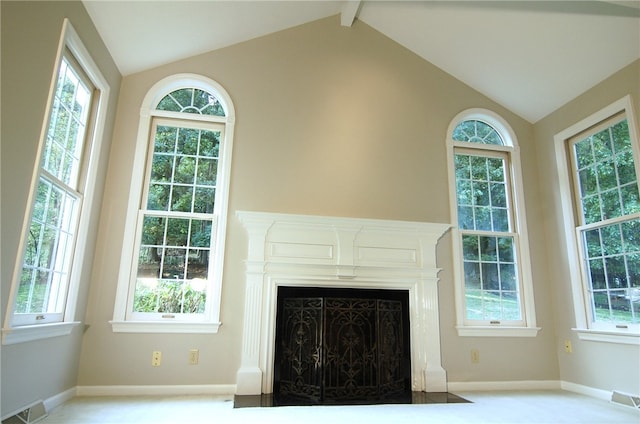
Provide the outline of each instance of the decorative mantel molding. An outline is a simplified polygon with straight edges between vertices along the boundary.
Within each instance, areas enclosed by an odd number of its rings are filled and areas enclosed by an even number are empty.
[[[447,392],[446,372],[441,365],[437,276],[440,270],[436,265],[436,249],[439,238],[451,227],[447,224],[283,214],[238,211],[237,216],[248,231],[248,254],[246,262],[246,283],[242,357],[241,366],[237,374],[237,395],[271,393],[273,385],[273,365],[277,286],[366,288],[408,290],[410,306],[412,391]]]

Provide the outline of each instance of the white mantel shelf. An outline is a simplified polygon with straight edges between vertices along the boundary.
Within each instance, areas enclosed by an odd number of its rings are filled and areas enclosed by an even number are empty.
[[[412,391],[447,392],[446,373],[441,364],[437,282],[439,269],[436,265],[436,250],[438,241],[449,228],[447,224],[285,214],[240,211],[236,214],[248,232],[248,251],[246,263],[246,282],[242,361],[237,376],[237,395],[271,393],[273,385],[273,363],[277,290],[279,286],[364,288],[408,290],[410,306]]]

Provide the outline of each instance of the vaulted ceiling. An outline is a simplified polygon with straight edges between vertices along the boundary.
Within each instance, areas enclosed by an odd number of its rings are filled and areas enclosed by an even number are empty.
[[[452,0],[430,1],[329,0],[185,1],[172,0],[142,1],[82,0],[121,72],[126,75],[333,15],[341,14],[340,24],[349,27],[357,18],[497,102],[533,123],[640,57],[640,1],[525,1],[462,1]]]

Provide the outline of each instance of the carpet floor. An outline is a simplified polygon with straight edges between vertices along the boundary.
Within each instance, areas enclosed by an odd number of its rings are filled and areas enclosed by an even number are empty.
[[[147,424],[217,423],[234,424],[249,423],[272,424],[338,424],[342,423],[357,424],[431,423],[462,424],[486,423],[497,424],[555,424],[559,423],[588,424],[640,424],[640,412],[632,408],[567,391],[553,390],[554,391],[465,392],[456,394],[470,401],[465,403],[400,404],[384,405],[251,407],[234,408],[233,396],[199,396],[151,397],[143,396],[121,397],[76,397],[49,412],[48,416],[38,423],[44,424]],[[3,424],[17,422],[6,420]]]

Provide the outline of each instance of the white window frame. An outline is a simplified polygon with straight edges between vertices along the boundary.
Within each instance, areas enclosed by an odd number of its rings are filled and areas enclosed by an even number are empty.
[[[626,328],[617,327],[614,323],[610,325],[590,323],[588,310],[589,300],[587,292],[588,288],[585,271],[581,265],[581,249],[579,239],[580,235],[578,229],[579,223],[574,214],[574,201],[575,197],[572,188],[572,168],[568,157],[567,148],[568,140],[590,128],[620,113],[624,113],[627,119],[634,157],[636,171],[636,175],[640,177],[640,145],[637,121],[631,96],[628,95],[622,98],[587,117],[554,136],[554,141],[558,174],[563,230],[563,237],[566,244],[567,257],[576,323],[575,331],[580,339],[603,342],[640,345],[640,334],[638,325],[631,325]]]
[[[113,317],[111,322],[113,332],[144,333],[217,333],[220,326],[220,312],[223,272],[231,165],[235,119],[235,112],[231,98],[223,87],[212,79],[199,75],[186,73],[169,76],[156,83],[148,92],[142,103],[133,166],[127,213]],[[210,266],[214,269],[205,312],[200,319],[168,320],[161,317],[156,319],[135,319],[132,313],[134,283],[136,256],[136,230],[139,211],[146,181],[146,163],[149,152],[152,148],[150,141],[152,123],[155,118],[171,118],[183,121],[190,120],[224,125],[223,137],[220,143],[219,166],[222,170],[218,175],[214,220],[218,226],[213,239]],[[196,88],[212,94],[219,100],[225,112],[225,117],[156,110],[156,106],[165,95],[182,88]]]
[[[24,220],[18,250],[19,254],[15,264],[11,289],[2,330],[2,344],[11,344],[70,334],[74,327],[80,324],[76,319],[77,298],[81,281],[82,266],[87,248],[87,240],[90,229],[90,214],[97,197],[95,191],[99,158],[102,143],[110,89],[109,85],[68,19],[64,19],[62,27],[45,113],[38,146]],[[46,142],[60,67],[67,50],[93,85],[93,96],[89,120],[84,139],[85,146],[80,171],[80,184],[74,196],[78,199],[77,209],[79,213],[76,229],[75,246],[71,253],[72,264],[66,284],[65,306],[62,314],[39,314],[31,323],[16,319],[14,312],[27,241],[41,170],[41,161]]]
[[[514,131],[504,119],[490,110],[475,108],[462,111],[451,121],[447,133],[447,150],[449,173],[450,210],[452,226],[452,242],[456,313],[456,328],[459,336],[499,337],[535,337],[540,329],[536,324],[534,298],[524,200],[520,156],[520,151]],[[506,162],[511,183],[511,214],[513,221],[511,235],[515,235],[514,239],[521,303],[522,321],[475,321],[466,319],[465,292],[465,283],[461,237],[461,232],[458,226],[458,216],[455,165],[454,161],[456,150],[487,152],[500,152],[507,156]],[[460,123],[470,120],[477,120],[487,123],[499,133],[506,145],[481,144],[465,142],[457,142],[453,140],[453,132]]]

